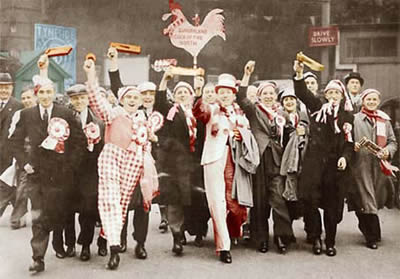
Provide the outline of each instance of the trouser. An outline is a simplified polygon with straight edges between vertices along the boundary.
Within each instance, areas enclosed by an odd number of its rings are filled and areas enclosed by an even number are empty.
[[[149,213],[144,210],[143,206],[137,206],[139,207],[135,207],[134,211],[133,222],[133,228],[134,230],[132,234],[134,240],[141,244],[144,244],[146,240],[148,232],[149,218]],[[129,210],[126,217],[126,221],[123,227],[121,234],[121,241],[127,239],[127,231],[129,219]]]
[[[171,231],[175,239],[176,238],[180,238],[180,237],[182,233],[184,221],[184,205],[170,204],[168,205],[167,206],[167,213],[168,223]]]
[[[318,206],[312,205],[312,203],[305,202],[304,207],[304,221],[307,228],[308,237],[312,242],[316,239],[320,239],[322,232],[322,222],[321,217]],[[335,208],[329,207],[323,210],[323,214],[325,233],[325,243],[327,247],[332,247],[335,245],[335,241],[337,230],[338,219],[337,218],[337,209]]]
[[[232,188],[234,173],[234,166],[229,146],[226,146],[224,154],[220,159],[212,163],[204,165],[204,176],[206,195],[211,216],[213,221],[214,229],[214,238],[217,251],[230,251],[230,237],[240,237],[241,231],[241,225],[246,221],[247,215],[246,207],[239,205],[238,201],[232,199]]]
[[[134,190],[138,182],[143,170],[142,162],[135,152],[125,150],[113,144],[106,144],[98,159],[99,171],[98,206],[102,224],[101,236],[107,238],[109,245],[114,246],[120,245],[120,237],[123,225],[125,221],[129,203]]]
[[[378,215],[374,214],[364,214],[359,212],[355,212],[359,222],[358,226],[360,230],[364,236],[367,242],[379,242],[381,238],[381,232],[380,223]]]
[[[269,186],[269,202],[272,209],[273,227],[275,237],[281,237],[289,239],[293,236],[292,222],[286,202],[282,195],[284,191],[284,177],[280,176],[275,176],[270,178]]]
[[[15,197],[15,201],[13,210],[11,216],[11,225],[18,226],[20,225],[20,221],[22,217],[26,214],[28,210],[27,207],[28,197],[27,188],[28,186],[27,175],[25,171],[23,171],[19,173],[18,177],[18,184],[16,188]]]
[[[44,201],[41,193],[40,192],[39,187],[30,187],[29,196],[31,203],[32,229],[31,247],[33,254],[32,258],[35,260],[44,259],[48,246],[50,233],[52,229],[55,231],[61,230],[63,226],[61,223],[52,225],[52,228],[49,227],[47,219],[43,211],[43,206]]]

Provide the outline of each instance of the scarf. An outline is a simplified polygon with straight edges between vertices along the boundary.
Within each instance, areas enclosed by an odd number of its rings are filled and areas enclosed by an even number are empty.
[[[385,121],[391,120],[387,114],[380,110],[372,111],[362,107],[361,112],[367,116],[373,123],[376,130],[376,137],[375,141],[378,146],[382,148],[385,148],[387,144],[386,128]],[[392,165],[389,161],[381,159],[380,162],[381,171],[387,176],[395,176],[394,172],[399,170],[398,168]]]
[[[225,116],[231,125],[232,129],[239,127],[243,128],[247,128],[249,127],[249,123],[243,112],[237,103],[233,103],[233,104],[227,107],[222,107],[224,106],[219,105],[219,108],[217,112],[220,116]],[[219,130],[218,117],[213,119],[215,120],[214,121],[211,126],[211,134],[212,136],[216,136]]]
[[[315,112],[310,115],[315,118],[316,122],[326,124],[328,116],[333,115],[334,121],[334,126],[335,134],[339,134],[341,131],[338,125],[338,117],[339,105],[333,105],[333,104],[329,102],[324,104],[323,104],[320,110]]]
[[[263,104],[261,103],[257,103],[257,107],[265,114],[270,121],[274,121],[274,122],[278,127],[277,132],[280,139],[280,145],[283,146],[283,141],[284,127],[286,123],[286,119],[281,115],[277,112],[279,111],[281,107],[279,103],[274,104],[271,108],[267,107]]]

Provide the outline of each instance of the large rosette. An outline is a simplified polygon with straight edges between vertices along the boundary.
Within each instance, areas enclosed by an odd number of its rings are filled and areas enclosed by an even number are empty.
[[[64,153],[64,141],[68,139],[70,134],[70,131],[68,123],[63,119],[62,118],[54,117],[50,121],[49,120],[47,132],[48,130],[48,137],[41,143],[41,147],[45,148],[46,149],[55,151],[58,153]]]

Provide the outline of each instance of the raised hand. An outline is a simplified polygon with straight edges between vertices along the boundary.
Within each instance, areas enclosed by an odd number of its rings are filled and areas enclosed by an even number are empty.
[[[247,87],[248,86],[251,74],[254,72],[255,66],[255,61],[250,60],[250,61],[247,62],[244,68],[244,72],[243,77],[241,82],[241,86],[243,87]]]
[[[249,76],[254,72],[255,66],[255,61],[254,61],[251,60],[247,62],[244,68],[244,73],[245,75],[249,75]]]
[[[302,79],[303,77],[304,68],[304,64],[300,62],[297,60],[294,61],[293,70],[294,70],[296,74],[296,78],[298,79]]]
[[[96,82],[96,73],[95,64],[93,60],[91,59],[86,59],[84,63],[84,64],[83,68],[87,76],[88,83],[92,84]]]

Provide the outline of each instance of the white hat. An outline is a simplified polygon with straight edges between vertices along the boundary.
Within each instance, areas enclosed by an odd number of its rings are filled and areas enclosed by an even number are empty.
[[[367,89],[365,90],[360,94],[361,100],[364,100],[365,97],[370,94],[374,93],[378,94],[379,98],[381,95],[381,93],[376,89],[374,89],[370,88],[372,89]]]
[[[125,86],[127,87],[123,87],[118,90],[118,101],[121,102],[122,98],[129,92],[133,92],[141,94],[140,93],[140,91],[134,86]]]
[[[38,91],[39,91],[41,87],[46,86],[50,86],[54,87],[54,86],[53,82],[49,79],[45,77],[42,77],[38,75],[34,75],[32,79],[34,86],[34,91],[35,95],[36,95]]]
[[[289,97],[293,97],[297,99],[297,96],[296,96],[293,88],[288,88],[284,89],[284,90],[280,92],[279,97],[280,101],[282,102],[284,98]]]
[[[315,79],[316,80],[318,80],[317,76],[313,73],[311,72],[306,72],[306,74],[305,72],[303,76],[305,81],[306,79],[311,77]]]
[[[191,95],[194,95],[195,93],[192,87],[189,83],[182,81],[181,81],[177,83],[173,91],[173,95],[175,95],[176,91],[180,88],[182,87],[187,88],[190,92]]]
[[[236,82],[236,78],[233,75],[225,73],[220,75],[219,74],[217,86],[216,84],[215,89],[215,90],[218,94],[218,90],[221,88],[227,88],[232,89],[234,93],[237,93],[238,90]]]
[[[329,90],[336,90],[340,91],[344,96],[346,92],[344,85],[340,80],[331,80],[326,86],[324,90],[324,94],[325,93]]]
[[[147,91],[156,91],[156,85],[152,82],[151,82],[148,81],[144,82],[138,85],[137,89],[141,92],[141,93]]]
[[[257,89],[257,95],[260,95],[265,88],[270,86],[271,87],[275,90],[277,87],[276,83],[272,81],[268,81],[260,83]]]

